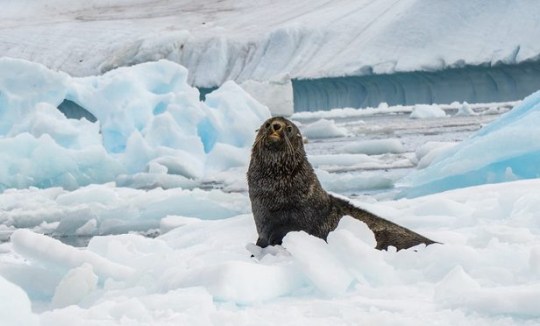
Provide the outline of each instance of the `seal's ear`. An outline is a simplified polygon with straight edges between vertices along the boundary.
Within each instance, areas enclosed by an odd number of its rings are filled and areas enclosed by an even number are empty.
[[[260,129],[256,129],[255,132],[258,133]]]

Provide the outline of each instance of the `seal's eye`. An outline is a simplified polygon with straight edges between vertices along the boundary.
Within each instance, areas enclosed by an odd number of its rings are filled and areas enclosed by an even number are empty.
[[[269,129],[268,128],[270,127],[270,123],[268,121],[265,125],[265,128]]]
[[[293,130],[292,125],[291,127],[290,125],[286,127],[286,129],[287,133],[291,133]]]

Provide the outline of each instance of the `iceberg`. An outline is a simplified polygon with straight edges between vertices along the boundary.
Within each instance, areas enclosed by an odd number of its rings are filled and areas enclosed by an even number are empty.
[[[540,177],[540,144],[535,140],[540,139],[540,90],[525,98],[522,103],[503,115],[495,121],[484,127],[463,142],[441,153],[428,167],[405,176],[398,185],[405,188],[400,195],[407,197],[415,197],[443,191],[488,183],[495,183]]]
[[[186,180],[199,180],[205,176],[207,161],[211,162],[211,170],[215,172],[238,164],[239,157],[249,157],[249,150],[255,135],[254,131],[270,114],[268,108],[262,105],[231,81],[207,96],[206,102],[200,102],[198,90],[187,84],[188,71],[178,64],[164,60],[113,70],[101,76],[74,78],[64,73],[50,70],[39,64],[16,59],[0,58],[0,151],[4,153],[0,168],[0,191],[10,188],[25,188],[33,186],[41,188],[60,186],[66,189],[74,189],[88,184],[115,181],[125,184],[141,183],[140,174],[153,174],[156,181],[161,176],[181,177]],[[229,156],[220,164],[208,159],[215,148],[228,148]],[[174,180],[175,185],[188,183]],[[126,176],[138,176],[138,180]]]
[[[458,0],[446,3],[414,0],[404,2],[384,1],[305,2],[293,3],[287,1],[261,2],[241,1],[237,6],[227,1],[207,1],[202,7],[188,2],[164,2],[156,6],[152,1],[139,1],[136,6],[123,0],[104,1],[92,0],[80,4],[65,0],[56,0],[46,5],[36,2],[4,3],[0,15],[0,55],[34,61],[75,76],[97,75],[119,68],[164,59],[178,63],[189,69],[188,83],[206,92],[231,80],[243,85],[251,95],[280,114],[291,114],[293,96],[295,111],[330,109],[338,107],[373,107],[384,101],[391,105],[445,103],[464,101],[475,103],[513,101],[524,97],[540,87],[539,68],[540,48],[537,41],[540,37],[536,14],[540,9],[540,3],[532,1],[519,2]]]

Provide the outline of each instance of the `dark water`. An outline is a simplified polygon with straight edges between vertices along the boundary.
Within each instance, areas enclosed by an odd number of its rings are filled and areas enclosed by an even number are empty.
[[[65,99],[57,108],[68,118],[73,119],[78,119],[85,118],[91,122],[96,122],[97,118],[91,113],[87,110],[78,104],[70,100]]]
[[[206,95],[212,92],[218,88],[216,87],[207,87],[209,88],[204,87],[200,87],[198,88],[199,92],[199,100],[201,101],[205,101],[206,97]]]

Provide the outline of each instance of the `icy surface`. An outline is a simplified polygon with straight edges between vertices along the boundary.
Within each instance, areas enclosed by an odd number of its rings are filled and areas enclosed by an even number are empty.
[[[116,187],[112,184],[92,185],[72,191],[67,191],[60,188],[50,188],[42,190],[33,188],[18,191],[8,190],[0,196],[0,208],[2,212],[0,222],[6,228],[28,228],[41,233],[48,233],[62,237],[87,236],[134,231],[146,231],[160,228],[161,220],[170,215],[181,215],[186,217],[218,219],[230,217],[249,212],[249,199],[238,193],[225,193],[219,190],[205,191],[198,189],[189,190],[177,189],[165,190],[158,188],[147,191]]]
[[[70,305],[79,304],[81,300],[92,292],[96,290],[97,286],[98,276],[94,274],[92,264],[85,263],[69,271],[60,282],[57,287],[51,302],[51,306],[55,308],[62,308]]]
[[[519,179],[536,178],[540,177],[540,147],[535,140],[540,138],[540,131],[537,127],[540,123],[540,91],[528,96],[520,105],[483,128],[466,140],[437,157],[429,167],[410,174],[402,181],[403,185],[411,188],[404,190],[403,194],[407,196],[415,196],[481,184],[510,181]]]
[[[405,151],[403,145],[399,139],[375,139],[377,140],[361,141],[348,144],[338,149],[338,151],[342,151],[348,153],[360,153],[368,155],[378,155],[386,153],[401,153]]]
[[[376,251],[374,236],[365,224],[345,216],[326,242],[302,232],[290,232],[281,246],[259,249],[245,178],[251,143],[257,127],[270,113],[231,81],[199,103],[197,92],[185,83],[185,70],[174,63],[163,61],[119,69],[100,77],[75,78],[24,61],[3,59],[0,104],[3,155],[1,183],[22,182],[2,188],[0,195],[0,291],[7,309],[0,313],[0,324],[49,325],[272,325],[385,324],[418,325],[438,323],[442,325],[537,325],[540,321],[540,267],[539,178],[460,189],[412,199],[393,200],[393,184],[421,164],[424,172],[438,165],[451,152],[481,139],[495,139],[503,147],[480,147],[470,151],[507,162],[508,148],[521,151],[514,162],[533,168],[528,158],[538,151],[535,145],[539,92],[531,96],[501,118],[497,116],[516,103],[428,105],[429,109],[444,110],[446,116],[410,120],[414,106],[387,106],[359,111],[350,109],[292,115],[307,138],[306,151],[324,187],[363,208],[441,242],[400,251]],[[66,118],[55,108],[67,97],[98,117],[96,123]],[[77,174],[58,176],[58,172],[73,171],[82,162],[89,167],[84,174],[90,184],[78,183]],[[23,184],[37,175],[50,182],[32,188]],[[463,155],[461,163],[479,164],[478,155]],[[108,164],[124,172],[117,175],[104,167]],[[470,114],[455,114],[467,106]],[[328,130],[339,130],[339,135],[322,133]],[[519,175],[508,172],[506,182]],[[111,180],[99,179],[111,172]]]
[[[13,249],[0,256],[0,271],[2,288],[10,295],[9,304],[19,306],[17,316],[33,322],[38,317],[42,325],[55,325],[78,321],[90,324],[146,324],[195,323],[203,325],[218,324],[312,324],[373,322],[410,325],[427,324],[436,319],[443,325],[465,324],[534,325],[540,321],[540,316],[536,303],[540,297],[538,278],[540,267],[540,228],[534,217],[539,209],[535,191],[540,185],[537,179],[465,189],[409,200],[385,201],[367,204],[355,200],[355,204],[416,230],[442,243],[399,251],[380,251],[373,249],[374,236],[364,224],[346,216],[326,242],[301,232],[289,233],[284,240],[284,246],[260,250],[255,247],[256,232],[251,213],[217,220],[167,216],[168,225],[174,220],[175,227],[155,239],[129,234],[93,238],[87,248],[74,248],[33,232],[21,230],[13,234],[11,243],[3,244],[3,250],[12,245]],[[29,313],[30,303],[20,288],[28,294],[36,315]],[[11,321],[4,312],[2,324]]]

